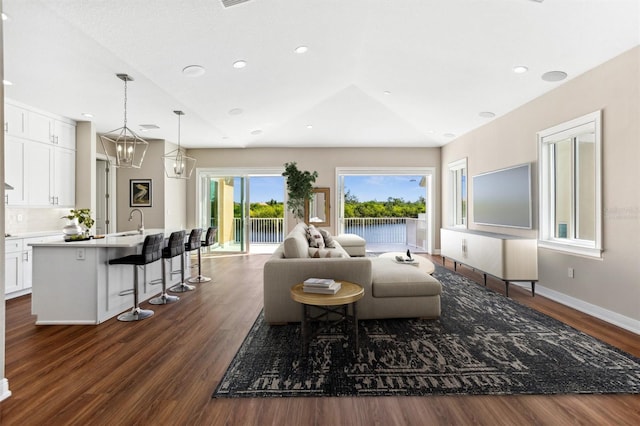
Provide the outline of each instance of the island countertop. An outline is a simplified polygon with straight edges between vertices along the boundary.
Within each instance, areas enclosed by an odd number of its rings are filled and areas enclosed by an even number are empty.
[[[147,229],[141,234],[136,231],[131,231],[109,234],[102,238],[93,238],[88,240],[74,241],[66,242],[62,236],[58,239],[46,241],[29,243],[30,246],[39,247],[52,247],[75,248],[100,248],[134,247],[143,243],[146,236],[153,234],[161,233],[168,237],[171,232],[163,229]]]
[[[161,229],[147,229],[142,235],[136,231],[130,231],[107,235],[103,238],[81,241],[65,242],[62,236],[50,241],[29,243],[33,248],[32,312],[36,317],[36,325],[58,325],[62,324],[89,325],[99,324],[133,307],[133,298],[129,293],[135,281],[133,275],[139,275],[138,294],[140,303],[161,292],[161,284],[163,277],[163,262],[168,263],[168,272],[184,268],[185,275],[189,276],[190,264],[190,256],[178,256],[168,259],[159,259],[140,268],[133,265],[109,264],[110,260],[139,253],[147,235],[160,233],[168,237],[172,232]],[[167,287],[180,283],[182,279],[181,274],[165,273]]]

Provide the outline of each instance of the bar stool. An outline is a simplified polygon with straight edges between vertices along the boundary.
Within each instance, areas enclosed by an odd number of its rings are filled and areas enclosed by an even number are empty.
[[[198,275],[189,279],[188,282],[193,283],[199,283],[206,282],[212,279],[207,277],[202,276],[201,271],[201,248],[207,240],[201,242],[202,229],[195,229],[191,232],[189,240],[185,245],[185,250],[187,251],[198,250],[197,254],[198,262]],[[209,229],[207,232],[207,238],[209,235]]]
[[[166,275],[166,264],[167,260],[179,255],[183,252],[182,248],[184,244],[185,234],[185,231],[171,232],[167,246],[162,249],[162,293],[158,296],[149,300],[149,304],[159,305],[173,303],[179,300],[179,296],[170,295],[167,293],[166,282],[167,282]]]
[[[195,287],[185,283],[185,247],[186,245],[184,241],[186,233],[185,231],[178,231],[182,233],[182,238],[179,245],[175,248],[175,252],[174,257],[179,254],[180,256],[181,266],[179,271],[172,271],[171,274],[175,272],[179,272],[181,277],[180,283],[170,288],[169,291],[178,293],[195,290]],[[192,230],[191,233],[192,233],[196,230]]]
[[[134,306],[130,312],[125,312],[116,318],[121,321],[135,321],[147,318],[155,313],[151,310],[144,310],[139,307],[138,269],[141,265],[145,269],[147,264],[153,263],[161,258],[162,245],[164,240],[163,234],[153,234],[145,237],[141,254],[135,254],[109,260],[109,265],[132,265],[134,274],[134,285],[133,289],[134,301]]]

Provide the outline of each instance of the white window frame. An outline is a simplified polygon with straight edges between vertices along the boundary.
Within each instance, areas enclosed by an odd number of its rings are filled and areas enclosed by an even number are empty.
[[[449,226],[457,228],[468,228],[468,176],[467,157],[448,163],[449,179]],[[462,190],[462,182],[458,178],[460,170],[464,170],[464,175],[466,178],[466,191],[463,195]],[[459,206],[462,206],[463,202],[466,206],[465,215],[458,214]],[[462,223],[457,222],[459,217],[462,219]]]
[[[537,133],[539,153],[539,178],[540,198],[539,206],[540,228],[538,246],[546,248],[578,255],[596,258],[602,258],[602,202],[601,189],[602,183],[601,176],[601,143],[602,139],[601,128],[601,110],[593,112]],[[553,145],[557,142],[578,136],[591,129],[595,130],[595,223],[595,240],[582,240],[568,236],[567,238],[559,238],[555,236],[555,196],[554,167],[555,163]],[[577,188],[580,182],[575,182],[575,156],[572,160],[572,173],[574,181],[572,192],[572,202],[574,206],[572,210],[572,224],[577,223],[575,203]]]

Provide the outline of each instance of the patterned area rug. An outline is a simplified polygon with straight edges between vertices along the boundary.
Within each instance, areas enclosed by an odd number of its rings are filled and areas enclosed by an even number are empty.
[[[356,396],[454,394],[552,394],[579,393],[640,393],[640,359],[628,354],[477,284],[438,265],[433,275],[443,284],[442,315],[439,320],[360,320],[360,345],[356,357],[341,329],[331,330],[319,336],[311,343],[308,357],[301,356],[299,325],[270,326],[259,316],[215,391],[212,397]]]

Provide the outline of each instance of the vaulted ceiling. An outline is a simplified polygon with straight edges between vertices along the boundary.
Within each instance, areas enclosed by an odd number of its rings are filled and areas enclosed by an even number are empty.
[[[81,114],[90,113],[99,133],[122,127],[124,118],[124,84],[115,74],[124,72],[135,79],[127,86],[127,125],[138,132],[142,125],[155,125],[159,128],[139,133],[144,137],[177,141],[178,124],[174,109],[186,112],[181,121],[181,143],[187,147],[362,146],[437,147],[486,123],[502,115],[640,43],[640,2],[636,0],[171,0],[4,0],[4,78],[14,84],[5,87],[5,97],[77,120],[90,120]],[[540,77],[550,71],[565,71],[567,79],[547,82]],[[193,64],[202,67],[205,73],[196,77],[182,71]],[[514,66],[527,66],[528,72],[514,73]],[[299,45],[308,47],[305,53],[294,52]],[[245,61],[246,67],[234,68],[236,61]]]

